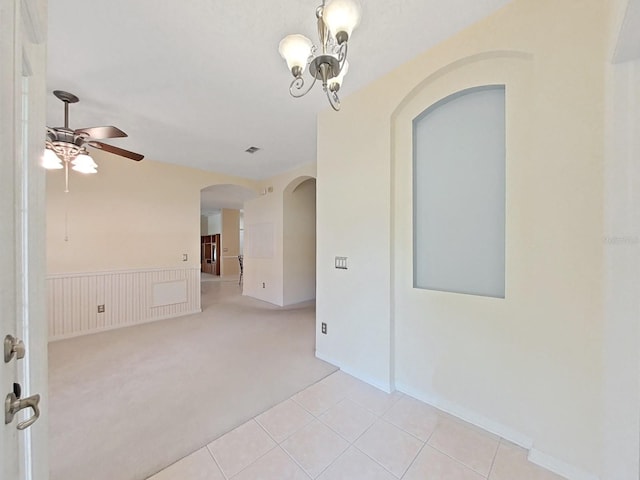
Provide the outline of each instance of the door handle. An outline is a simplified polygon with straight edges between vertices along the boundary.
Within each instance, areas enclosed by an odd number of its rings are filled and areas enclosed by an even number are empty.
[[[5,402],[5,424],[8,424],[12,422],[17,412],[27,408],[31,408],[34,414],[28,419],[22,422],[18,423],[17,428],[19,430],[24,430],[36,422],[40,415],[39,405],[40,395],[36,394],[20,400],[13,391],[7,395]]]
[[[11,335],[6,335],[4,341],[4,359],[5,363],[9,363],[15,355],[16,359],[20,359],[24,358],[26,351],[24,343],[20,339],[16,338]]]

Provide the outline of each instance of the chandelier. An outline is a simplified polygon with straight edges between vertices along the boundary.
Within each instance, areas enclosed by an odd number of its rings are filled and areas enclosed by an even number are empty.
[[[322,83],[322,87],[333,109],[337,111],[341,108],[338,92],[348,69],[347,55],[348,41],[354,29],[359,24],[361,9],[357,0],[331,0],[327,3],[323,0],[322,4],[316,8],[317,25],[320,47],[318,48],[305,36],[298,34],[289,35],[282,40],[279,45],[279,52],[286,62],[294,78],[289,89],[291,95],[296,98],[306,95],[319,79]],[[307,68],[312,78],[312,82],[306,87],[303,74]]]

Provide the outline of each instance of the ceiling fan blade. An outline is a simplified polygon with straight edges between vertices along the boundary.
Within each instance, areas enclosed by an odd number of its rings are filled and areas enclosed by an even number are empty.
[[[124,132],[116,127],[112,126],[100,126],[96,127],[89,127],[77,129],[75,131],[76,134],[85,133],[91,137],[96,139],[113,138],[127,137],[128,135]]]
[[[143,159],[144,155],[133,152],[126,150],[107,144],[97,141],[91,141],[86,144],[98,149],[124,157],[135,161],[139,161]]]

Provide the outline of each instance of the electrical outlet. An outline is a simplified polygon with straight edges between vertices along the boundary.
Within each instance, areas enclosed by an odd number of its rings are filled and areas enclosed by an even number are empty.
[[[262,282],[262,288],[264,289],[266,287],[265,282]]]
[[[188,261],[188,254],[184,253],[183,256],[182,260],[185,262]]]
[[[104,313],[105,311],[105,306],[103,303],[102,305],[98,305],[97,308],[98,313]]]
[[[324,322],[322,322],[321,325],[321,333],[323,334],[327,334],[327,324]]]

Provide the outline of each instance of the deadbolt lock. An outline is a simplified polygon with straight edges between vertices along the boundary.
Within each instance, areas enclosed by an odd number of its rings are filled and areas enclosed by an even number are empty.
[[[22,341],[11,335],[6,335],[4,341],[4,359],[5,363],[9,363],[15,355],[17,360],[24,358],[26,351],[24,343]]]

